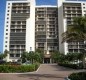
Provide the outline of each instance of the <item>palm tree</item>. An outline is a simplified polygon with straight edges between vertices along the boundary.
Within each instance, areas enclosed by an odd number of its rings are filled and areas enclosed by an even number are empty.
[[[7,50],[5,50],[3,56],[3,58],[6,58],[9,53],[9,51]]]
[[[55,52],[51,53],[51,57],[52,63],[57,63],[59,60],[59,56],[62,54],[58,51],[53,51]]]
[[[41,59],[41,63],[43,63],[44,55],[44,50],[40,49],[36,49],[35,53],[38,53],[40,55]]]
[[[21,59],[22,63],[25,63],[27,60],[27,56],[28,52],[23,52],[21,55]]]
[[[63,37],[62,42],[62,43],[66,41],[66,42],[75,41],[80,42],[78,41],[83,41],[85,44],[86,40],[86,17],[84,16],[82,17],[78,17],[74,18],[73,23],[72,25],[67,27],[67,31],[62,34],[62,39]],[[84,69],[85,67],[85,52],[83,52],[83,64]],[[85,50],[85,45],[84,43],[83,51]]]

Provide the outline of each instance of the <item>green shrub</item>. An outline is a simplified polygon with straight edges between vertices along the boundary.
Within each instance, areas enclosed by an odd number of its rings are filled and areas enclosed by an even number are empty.
[[[12,72],[10,73],[17,72],[31,72],[37,70],[37,69],[39,65],[37,64],[32,64],[30,65],[0,65],[0,72],[3,73],[9,73]]]
[[[86,80],[86,72],[78,72],[80,73],[75,73],[71,74],[68,78],[71,80]]]
[[[63,62],[59,62],[61,63],[58,63],[58,65],[71,68],[76,69],[82,69],[83,68],[82,64],[76,65],[78,64],[72,64]]]

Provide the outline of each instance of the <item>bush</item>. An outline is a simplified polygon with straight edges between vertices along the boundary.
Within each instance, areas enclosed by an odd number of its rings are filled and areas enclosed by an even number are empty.
[[[80,73],[75,73],[71,74],[68,78],[71,80],[86,80],[86,72],[78,72]]]
[[[71,68],[76,69],[82,69],[83,68],[82,64],[77,65],[77,64],[65,63],[66,62],[62,62],[58,63],[58,65]]]
[[[0,72],[3,73],[10,73],[11,71],[11,73],[15,72],[19,73],[20,72],[31,72],[37,70],[37,68],[40,66],[37,64],[32,64],[30,65],[0,65]]]

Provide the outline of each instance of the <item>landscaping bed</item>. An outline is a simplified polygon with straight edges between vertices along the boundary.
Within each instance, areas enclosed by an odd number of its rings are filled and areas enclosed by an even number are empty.
[[[59,62],[61,63],[58,63],[58,65],[71,68],[76,69],[82,69],[83,68],[82,64],[72,64],[63,62]]]
[[[31,64],[29,65],[0,65],[0,73],[15,73],[28,72],[36,71],[38,69],[39,65],[40,64]]]
[[[86,80],[86,72],[80,72],[78,73],[72,73],[72,74],[68,76],[69,80]]]

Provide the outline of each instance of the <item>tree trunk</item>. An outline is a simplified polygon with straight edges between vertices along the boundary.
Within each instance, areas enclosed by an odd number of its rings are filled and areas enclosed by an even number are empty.
[[[86,68],[85,59],[85,51],[83,54],[83,59],[82,64],[83,62],[83,68],[85,69]]]

